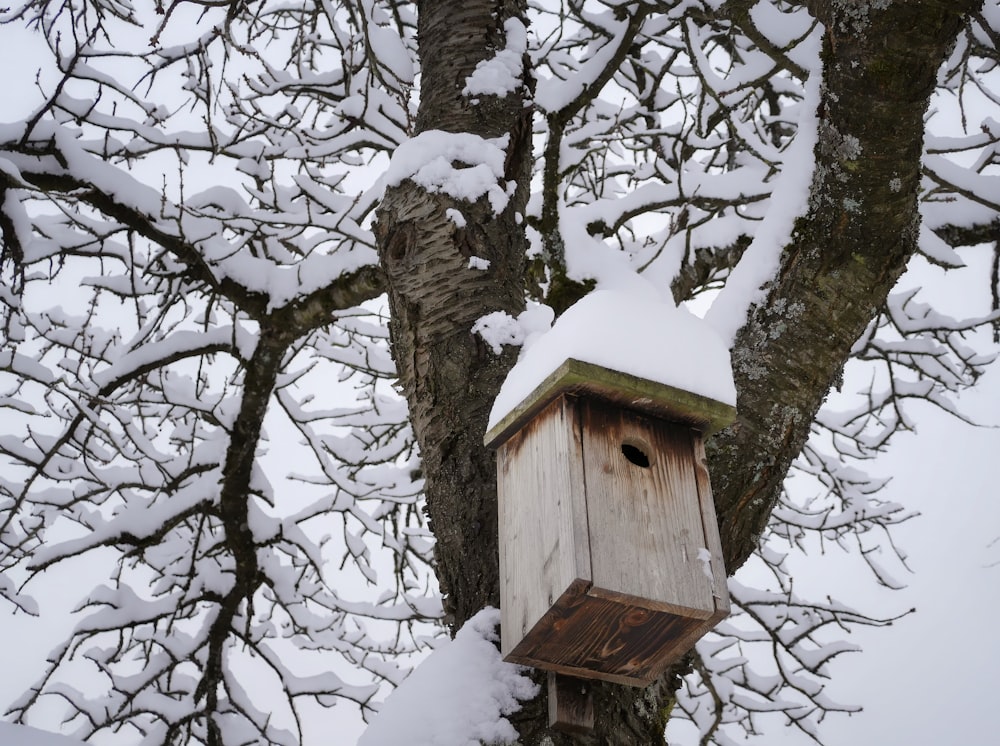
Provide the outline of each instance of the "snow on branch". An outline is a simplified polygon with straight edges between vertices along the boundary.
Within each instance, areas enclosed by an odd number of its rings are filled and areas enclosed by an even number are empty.
[[[96,588],[80,587],[75,629],[11,714],[27,723],[55,706],[78,736],[102,738],[113,731],[144,742],[218,743],[220,738],[285,746],[302,740],[303,712],[345,701],[369,716],[378,697],[404,679],[411,658],[437,633],[441,607],[430,565],[433,541],[420,506],[420,467],[405,405],[395,391],[370,223],[381,190],[376,174],[411,128],[409,102],[416,60],[414,10],[384,1],[359,5],[266,3],[249,16],[180,2],[164,10],[86,3],[72,16],[41,0],[3,16],[3,22],[34,24],[53,57],[39,79],[42,96],[24,122],[0,127],[0,227],[4,234],[0,309],[5,332],[0,359],[0,405],[7,428],[0,446],[0,595],[21,609],[38,611],[29,593],[75,560],[111,561],[112,573]],[[300,662],[312,655],[328,673]]]
[[[256,3],[251,13],[229,4],[29,1],[1,14],[0,24],[31,26],[47,54],[29,110],[0,128],[0,417],[0,598],[34,614],[33,590],[80,558],[110,557],[111,574],[79,592],[76,625],[12,715],[27,722],[54,707],[79,736],[204,744],[221,740],[283,745],[300,741],[307,712],[345,702],[372,725],[369,742],[418,741],[407,714],[418,708],[461,739],[510,738],[509,715],[534,691],[519,672],[500,663],[493,643],[495,612],[482,612],[448,644],[439,645],[441,602],[433,573],[434,540],[422,505],[423,469],[404,401],[397,390],[371,224],[385,185],[409,179],[436,193],[504,209],[514,189],[505,172],[508,141],[432,131],[413,136],[418,72],[415,4],[390,0]],[[505,23],[505,44],[456,85],[466,99],[505,95],[534,75],[534,191],[522,223],[531,242],[529,299],[562,311],[593,282],[608,287],[636,274],[681,302],[721,289],[710,317],[730,338],[764,283],[808,196],[821,90],[817,45],[822,30],[803,3],[532,2],[528,19]],[[953,399],[991,363],[975,333],[999,319],[995,270],[991,311],[953,320],[907,290],[896,293],[852,351],[867,376],[859,398],[821,413],[793,473],[810,487],[785,489],[755,559],[770,575],[766,591],[733,584],[739,614],[702,645],[677,706],[707,742],[732,743],[727,727],[754,732],[774,716],[816,739],[825,713],[854,709],[826,697],[828,663],[853,646],[842,637],[851,626],[888,624],[838,601],[793,593],[785,551],[834,547],[861,555],[881,584],[896,588],[906,559],[890,531],[912,513],[879,495],[885,481],[866,472],[867,462],[897,432],[914,427],[913,405],[926,402],[964,417]],[[975,245],[1000,241],[997,178],[1000,127],[976,112],[1000,100],[995,85],[997,13],[972,14],[939,78],[943,104],[930,114],[923,174],[921,252],[938,265],[959,268]],[[494,348],[523,342],[549,320],[486,315],[474,329]],[[438,650],[411,676],[410,667],[430,646]],[[768,664],[748,663],[749,650],[763,650]]]
[[[857,626],[886,626],[897,620],[872,618],[836,601],[801,599],[789,587],[778,592],[748,588],[735,579],[729,581],[734,614],[697,645],[692,671],[677,694],[677,706],[682,717],[692,722],[700,734],[701,743],[734,746],[742,740],[730,735],[737,729],[747,735],[758,735],[774,722],[795,728],[814,741],[821,742],[818,724],[826,715],[836,712],[858,712],[859,706],[840,704],[825,692],[829,663],[842,653],[859,651],[857,646],[837,638]],[[769,650],[768,656],[753,654],[753,650]],[[764,659],[771,663],[766,667],[754,662]]]

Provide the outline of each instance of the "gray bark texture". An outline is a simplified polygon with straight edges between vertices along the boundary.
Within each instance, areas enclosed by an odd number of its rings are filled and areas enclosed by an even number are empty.
[[[735,571],[754,550],[793,458],[800,452],[812,421],[857,340],[887,296],[915,248],[918,223],[917,199],[925,113],[938,69],[975,2],[815,0],[808,5],[826,28],[823,44],[824,86],[819,114],[821,125],[808,213],[800,218],[765,298],[739,332],[733,352],[739,415],[735,424],[708,441],[710,466],[729,573]],[[483,97],[475,104],[460,94],[466,76],[503,43],[503,21],[526,12],[521,0],[426,1],[419,3],[419,41],[423,72],[417,131],[436,129],[494,137],[510,133],[506,175],[519,186],[508,207],[496,216],[483,199],[474,205],[426,192],[409,180],[388,190],[378,216],[377,236],[388,283],[393,351],[422,454],[428,509],[437,541],[437,569],[451,622],[456,628],[484,605],[498,603],[495,463],[481,443],[491,403],[516,354],[510,347],[499,357],[469,332],[476,319],[498,309],[515,315],[524,306],[526,238],[518,214],[524,212],[531,157],[528,90],[503,98]],[[568,736],[547,729],[545,692],[514,717],[524,744],[590,743],[632,745],[661,743],[672,698],[685,667],[683,662],[646,690],[603,684],[595,686],[596,730],[592,736]],[[444,214],[448,207],[462,210],[468,227],[460,229]],[[467,268],[473,254],[491,261],[487,272]]]
[[[503,311],[516,315],[524,308],[524,272],[526,239],[517,217],[524,214],[530,170],[530,114],[522,96],[482,97],[475,104],[460,92],[477,63],[504,45],[503,22],[525,11],[520,3],[426,1],[420,3],[418,32],[422,67],[421,103],[417,119],[417,133],[432,130],[472,133],[488,139],[510,134],[505,177],[519,185],[505,210],[497,216],[485,198],[474,204],[427,192],[409,180],[387,191],[378,214],[377,235],[381,258],[388,280],[393,351],[421,453],[428,494],[427,507],[437,541],[436,568],[450,619],[457,626],[486,605],[498,606],[498,565],[495,462],[481,442],[493,400],[517,353],[510,347],[499,357],[470,331],[476,320],[488,312]],[[444,212],[452,207],[464,214],[468,226],[460,229]],[[469,269],[469,258],[475,256],[490,261],[489,270]]]
[[[709,442],[709,460],[728,570],[732,573],[748,558],[764,528],[792,459],[800,452],[819,407],[842,370],[851,349],[886,298],[916,248],[919,219],[917,202],[925,115],[938,71],[961,26],[964,15],[979,6],[973,2],[895,2],[859,16],[859,9],[867,3],[813,2],[810,7],[826,28],[822,52],[824,75],[815,171],[807,214],[799,220],[764,303],[756,308],[739,334],[732,352],[739,411],[737,422]]]

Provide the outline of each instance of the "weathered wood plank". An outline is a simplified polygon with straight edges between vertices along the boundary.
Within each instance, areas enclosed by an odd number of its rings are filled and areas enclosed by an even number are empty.
[[[726,618],[731,610],[725,565],[720,536],[703,439],[698,432],[690,432],[695,460],[694,465],[698,491],[698,502],[701,510],[705,545],[710,554],[713,594],[715,601],[715,613],[709,618],[713,625]]]
[[[664,421],[595,398],[561,395],[499,447],[498,456],[502,620],[501,647],[505,660],[582,678],[599,679],[636,686],[646,686],[728,613],[728,596],[700,434],[686,425]],[[699,555],[707,550],[711,557],[710,568]]]
[[[593,692],[589,681],[552,672],[548,673],[548,704],[549,726],[564,732],[585,734],[593,731],[595,718]]]
[[[561,399],[551,403],[542,414],[507,441],[498,452],[499,535],[501,586],[501,650],[505,654],[512,650],[575,580],[580,578],[589,582],[591,573],[583,476],[582,445],[569,403]]]
[[[626,604],[588,594],[586,581],[577,581],[557,601],[528,634],[504,659],[509,661],[582,678],[598,679],[634,686],[646,686],[664,671],[668,665],[685,653],[712,626],[709,622]]]
[[[697,554],[704,545],[703,517],[699,505],[690,427],[647,417],[594,400],[579,401],[583,431],[584,474],[590,533],[591,565],[594,588],[591,593],[623,594],[649,600],[646,606],[706,619],[715,612],[712,579],[706,575]],[[629,445],[645,453],[649,466],[634,464],[622,450]]]

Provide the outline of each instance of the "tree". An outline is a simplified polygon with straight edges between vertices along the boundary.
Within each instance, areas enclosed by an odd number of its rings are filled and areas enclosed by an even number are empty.
[[[547,304],[558,314],[593,288],[636,273],[680,303],[718,291],[707,319],[731,344],[740,415],[707,445],[728,568],[734,573],[753,553],[776,577],[769,591],[732,585],[742,625],[728,624],[648,690],[597,686],[597,739],[608,744],[657,743],[670,715],[691,718],[708,742],[725,743],[727,723],[754,730],[759,713],[775,711],[809,734],[835,705],[821,691],[826,662],[849,647],[823,636],[827,625],[884,624],[841,602],[804,599],[794,592],[779,549],[819,536],[864,553],[881,583],[894,583],[870,551],[906,513],[855,468],[911,423],[906,402],[919,398],[953,411],[948,394],[972,384],[992,357],[969,348],[963,336],[997,320],[998,267],[980,291],[992,295],[993,314],[950,320],[894,284],[913,255],[956,267],[962,247],[1000,246],[996,178],[998,125],[972,111],[996,104],[997,3],[874,0],[618,2],[311,2],[180,0],[146,9],[104,0],[30,0],[2,16],[8,30],[28,26],[49,51],[32,111],[0,133],[4,329],[2,406],[11,431],[2,437],[0,593],[31,614],[31,584],[79,556],[112,555],[115,575],[84,595],[89,612],[11,713],[22,721],[57,699],[78,736],[113,733],[146,743],[298,743],[318,708],[353,700],[368,717],[383,683],[397,685],[438,619],[456,628],[498,598],[494,457],[481,444],[492,400],[517,356],[526,304]],[[874,370],[862,405],[844,415],[820,409],[852,357]],[[546,728],[542,696],[511,716],[525,743],[574,741]],[[934,96],[961,108],[961,133],[933,134],[927,106]],[[757,639],[774,647],[776,674],[757,673],[737,652]],[[806,501],[781,488],[791,468],[816,480]]]

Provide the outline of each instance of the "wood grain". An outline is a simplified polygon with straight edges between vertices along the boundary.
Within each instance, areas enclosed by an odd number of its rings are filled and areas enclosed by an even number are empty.
[[[552,672],[548,673],[548,702],[549,726],[564,732],[586,734],[593,730],[595,721],[593,692],[589,681]]]
[[[650,418],[594,400],[580,400],[584,453],[584,473],[589,523],[594,593],[622,594],[647,600],[646,606],[706,619],[715,613],[712,582],[697,554],[704,545],[704,529],[694,465],[695,458],[689,427]],[[644,443],[650,463],[646,469],[631,462],[622,452],[623,443]]]
[[[729,600],[700,433],[689,426],[648,416],[598,398],[561,394],[499,447],[498,460],[502,622],[501,647],[505,660],[582,678],[593,678],[637,686],[648,685],[729,612]],[[698,553],[705,548],[711,556],[710,572]]]
[[[712,626],[705,620],[699,620],[637,606],[626,605],[613,600],[588,595],[586,581],[578,581],[560,598],[531,631],[504,659],[509,661],[582,678],[599,679],[634,686],[647,686]]]
[[[712,588],[715,611],[709,619],[713,625],[729,616],[731,609],[724,558],[721,542],[717,516],[715,508],[703,439],[697,431],[691,431],[691,438],[695,458],[694,465],[698,491],[698,500],[702,517],[705,546],[709,551],[711,558]]]
[[[583,473],[582,445],[570,403],[561,398],[552,403],[538,416],[502,445],[498,453],[499,542],[501,589],[501,650],[505,655],[519,642],[576,579],[589,581],[591,574]]]

